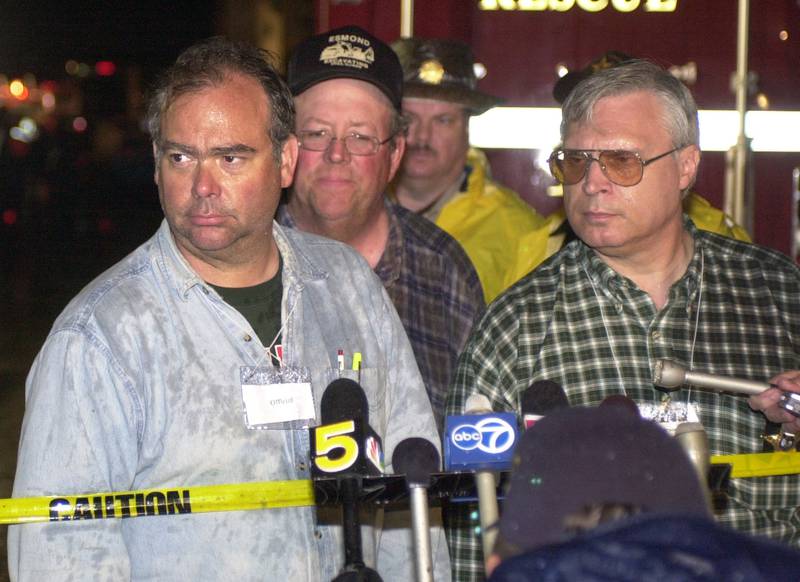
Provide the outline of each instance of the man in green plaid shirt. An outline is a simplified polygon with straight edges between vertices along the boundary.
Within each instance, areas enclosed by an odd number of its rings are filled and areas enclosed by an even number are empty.
[[[495,301],[475,329],[463,353],[448,400],[448,414],[462,414],[467,397],[476,392],[487,395],[495,410],[520,411],[520,394],[536,380],[552,380],[564,387],[571,405],[595,406],[611,394],[625,394],[647,415],[699,421],[705,426],[712,455],[763,452],[763,433],[777,422],[785,432],[800,432],[799,420],[777,406],[780,390],[772,388],[753,398],[686,387],[667,395],[653,385],[654,364],[660,359],[671,359],[688,368],[709,373],[776,383],[780,389],[800,393],[800,271],[790,259],[774,251],[698,230],[681,211],[681,200],[694,181],[700,159],[696,105],[688,90],[660,67],[645,61],[634,61],[590,75],[575,90],[563,105],[562,148],[551,156],[551,170],[564,185],[564,209],[578,238]],[[800,478],[794,475],[731,480],[724,506],[715,510],[720,521],[741,530],[798,545],[800,541]],[[483,580],[482,548],[468,509],[451,512],[448,534],[455,580]]]

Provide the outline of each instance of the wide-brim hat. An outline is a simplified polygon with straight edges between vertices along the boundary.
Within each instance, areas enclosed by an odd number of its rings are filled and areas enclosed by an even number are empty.
[[[634,60],[634,57],[619,51],[612,50],[607,52],[587,65],[583,68],[576,71],[571,71],[562,77],[558,79],[553,88],[553,97],[559,103],[563,103],[575,87],[583,80],[595,73],[599,71],[613,67],[628,61]]]
[[[456,40],[441,39],[402,38],[392,43],[391,48],[396,52],[402,68],[405,85],[404,97],[431,99],[451,102],[463,105],[474,114],[478,115],[501,103],[502,99],[482,92],[477,89],[477,79],[474,68],[475,62],[471,49],[467,44]]]
[[[385,43],[358,26],[345,26],[309,38],[298,45],[293,52],[287,68],[287,82],[293,95],[298,95],[318,83],[338,78],[348,78],[365,81],[374,85],[384,93],[396,109],[400,111],[403,92],[403,74],[398,58],[392,49]]]
[[[564,408],[547,415],[524,433],[515,451],[515,463],[500,523],[500,534],[505,541],[523,550],[566,540],[565,518],[593,505],[616,504],[634,507],[643,512],[679,513],[689,515],[709,516],[704,490],[689,458],[676,439],[655,423],[619,406],[601,406],[596,408]]]

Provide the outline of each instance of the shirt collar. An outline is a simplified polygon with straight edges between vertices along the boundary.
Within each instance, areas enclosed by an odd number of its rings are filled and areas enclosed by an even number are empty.
[[[595,287],[602,290],[604,294],[613,299],[619,300],[624,290],[638,288],[634,282],[618,273],[608,265],[589,247],[579,240],[573,242],[576,246],[576,257]],[[691,297],[698,289],[702,273],[703,253],[703,240],[698,235],[698,230],[689,218],[684,215],[684,227],[692,237],[694,242],[693,256],[683,275],[672,287],[682,288],[687,297]]]
[[[272,231],[282,259],[284,268],[283,275],[287,283],[296,280],[302,283],[309,280],[323,279],[327,277],[327,272],[324,266],[316,264],[312,257],[307,254],[277,222],[273,220]],[[186,299],[191,288],[197,285],[206,286],[205,282],[192,268],[183,256],[178,248],[166,219],[164,219],[156,235],[160,250],[161,260],[165,272],[169,273],[173,279],[176,291],[182,299]],[[295,226],[287,211],[284,224],[288,226]]]
[[[383,283],[386,288],[399,278],[403,265],[403,254],[404,239],[402,230],[395,209],[395,205],[387,201],[385,203],[389,220],[389,232],[388,237],[384,251],[379,261],[374,270]]]

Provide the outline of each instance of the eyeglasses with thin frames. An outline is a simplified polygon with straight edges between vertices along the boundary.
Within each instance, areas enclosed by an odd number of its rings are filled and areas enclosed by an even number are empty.
[[[375,155],[379,150],[381,146],[389,142],[394,136],[394,134],[382,141],[373,136],[365,135],[354,132],[346,135],[341,138],[335,137],[332,133],[327,130],[306,130],[298,132],[299,147],[307,150],[320,152],[327,151],[333,142],[338,140],[343,142],[346,150],[350,155],[363,156]]]
[[[626,150],[602,150],[598,149],[582,150],[560,149],[553,152],[548,160],[551,172],[558,182],[564,185],[573,185],[583,180],[592,161],[598,163],[604,175],[613,183],[625,187],[635,186],[642,180],[645,167],[654,162],[680,150],[687,146],[680,146],[649,159],[643,160],[639,153]],[[595,158],[591,153],[598,153]]]

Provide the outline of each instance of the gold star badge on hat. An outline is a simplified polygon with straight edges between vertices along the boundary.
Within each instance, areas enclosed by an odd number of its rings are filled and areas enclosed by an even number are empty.
[[[438,60],[430,59],[423,62],[418,69],[418,76],[420,80],[426,83],[434,85],[440,84],[444,75],[444,69],[441,63]]]

